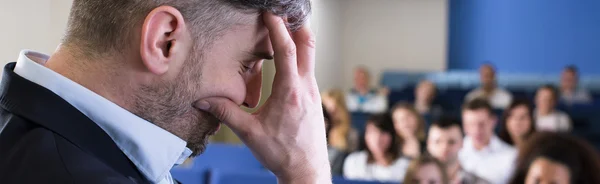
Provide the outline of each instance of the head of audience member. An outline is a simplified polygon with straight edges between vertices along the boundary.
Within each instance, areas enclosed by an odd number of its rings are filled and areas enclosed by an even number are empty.
[[[482,149],[488,146],[491,139],[494,134],[494,128],[496,124],[497,119],[490,104],[487,100],[483,99],[475,99],[463,105],[462,112],[463,124],[464,130],[466,135],[472,139],[473,146],[478,150]]]
[[[449,117],[443,117],[433,122],[429,129],[427,140],[427,150],[429,154],[443,163],[449,168],[452,168],[459,165],[458,158],[458,154],[463,145],[463,133],[461,125],[458,119],[453,118]]]
[[[519,184],[523,183],[530,184],[546,183],[559,184],[593,184],[600,183],[600,174],[597,173],[600,171],[600,159],[596,150],[590,145],[584,141],[571,135],[554,133],[536,133],[529,139],[524,144],[520,149],[514,176],[510,184]]]
[[[496,72],[494,67],[490,64],[485,64],[481,66],[479,70],[480,76],[481,86],[483,90],[489,92],[493,91],[496,87]]]
[[[372,116],[367,120],[365,132],[365,137],[366,149],[368,153],[368,163],[376,164],[380,165],[387,166],[393,163],[399,156],[399,150],[395,130],[389,114],[378,114]]]
[[[325,108],[330,114],[330,120],[331,126],[328,132],[328,141],[329,145],[342,150],[347,150],[348,146],[347,137],[351,127],[350,116],[346,106],[344,93],[338,89],[334,89],[322,93],[322,102]]]
[[[541,87],[540,87],[537,92],[535,97],[536,105],[536,113],[541,115],[545,115],[551,113],[555,110],[558,100],[558,93],[556,88],[552,85],[545,85]]]
[[[563,69],[563,70],[561,74],[560,84],[561,90],[563,93],[572,93],[577,87],[579,78],[578,73],[578,69],[574,66],[568,66]]]
[[[435,98],[436,92],[437,92],[435,84],[433,82],[426,80],[420,82],[417,86],[415,90],[415,103],[421,106],[430,106],[431,104]]]
[[[447,175],[445,171],[445,166],[441,162],[436,159],[432,157],[427,155],[423,155],[413,160],[409,166],[404,179],[403,183],[406,184],[448,184],[449,180]]]
[[[404,141],[411,140],[415,140],[422,141],[425,137],[425,129],[424,131],[425,123],[423,117],[419,114],[412,104],[408,103],[400,102],[391,109],[391,113],[394,127],[397,133],[397,135],[400,139],[401,145]]]
[[[535,132],[535,128],[533,116],[533,111],[531,103],[527,100],[523,99],[519,99],[513,101],[509,107],[505,109],[502,122],[502,127],[499,134],[500,139],[507,143],[511,145],[517,146],[521,144],[528,136]]]
[[[358,91],[359,93],[364,94],[368,93],[370,89],[370,74],[367,68],[363,66],[359,66],[354,69],[354,89]]]

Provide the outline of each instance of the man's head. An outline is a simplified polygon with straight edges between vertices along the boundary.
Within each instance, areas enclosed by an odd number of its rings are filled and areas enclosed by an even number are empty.
[[[558,91],[553,85],[549,84],[541,87],[538,90],[535,97],[536,109],[540,112],[548,113],[552,111],[556,107],[558,100]]]
[[[480,73],[480,79],[482,87],[485,90],[491,90],[495,88],[496,82],[496,76],[494,67],[490,64],[485,64],[481,66],[479,71]]]
[[[429,130],[427,141],[427,150],[431,155],[447,165],[452,165],[458,161],[458,153],[463,145],[463,133],[461,125],[459,120],[447,117],[445,117],[433,122]]]
[[[216,131],[220,121],[205,112],[196,109],[192,106],[198,100],[210,97],[220,97],[227,98],[238,104],[253,107],[257,105],[260,97],[262,60],[273,58],[273,51],[267,30],[262,20],[262,12],[267,11],[286,18],[289,28],[293,30],[302,25],[310,12],[310,0],[115,0],[74,0],[72,8],[66,36],[62,47],[81,60],[71,63],[94,72],[102,71],[104,75],[110,76],[111,81],[96,81],[115,93],[103,95],[135,114],[180,137],[188,142],[188,147],[198,154],[204,149],[208,136]]]
[[[370,75],[366,67],[360,66],[358,67],[356,67],[354,71],[354,88],[358,90],[367,90],[369,89],[370,81]]]
[[[561,83],[560,83],[562,91],[563,90],[575,90],[578,84],[578,80],[579,76],[578,75],[578,71],[576,67],[574,66],[568,66],[564,68],[561,75]]]
[[[434,83],[430,81],[426,80],[420,82],[415,90],[415,94],[417,102],[418,101],[423,101],[429,103],[430,103],[434,100],[436,93],[436,87]]]
[[[496,124],[496,118],[492,108],[488,101],[484,99],[476,99],[471,101],[464,104],[462,111],[462,115],[464,130],[467,136],[471,137],[474,145],[478,149],[486,147],[494,133],[494,128]]]

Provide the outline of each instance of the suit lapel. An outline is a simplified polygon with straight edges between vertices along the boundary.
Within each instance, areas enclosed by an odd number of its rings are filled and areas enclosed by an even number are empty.
[[[25,79],[13,72],[16,63],[10,63],[5,66],[2,82],[0,85],[0,106],[8,111],[20,116],[48,129],[60,135],[88,153],[95,156],[118,172],[123,174],[127,177],[132,177],[138,181],[147,181],[107,134],[94,122],[56,94],[45,88]]]

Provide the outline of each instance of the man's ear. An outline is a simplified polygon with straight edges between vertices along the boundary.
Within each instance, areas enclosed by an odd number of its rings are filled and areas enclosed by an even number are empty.
[[[183,43],[190,39],[186,39],[187,30],[183,16],[178,10],[170,6],[161,6],[151,11],[147,16],[142,26],[141,33],[140,53],[143,64],[149,71],[157,75],[161,75],[167,72],[175,57],[174,55],[183,53]]]

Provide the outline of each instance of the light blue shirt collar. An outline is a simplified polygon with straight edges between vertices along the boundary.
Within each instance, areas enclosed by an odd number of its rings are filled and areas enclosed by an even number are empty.
[[[169,172],[172,167],[180,164],[191,155],[192,151],[186,147],[186,141],[163,129],[133,114],[90,90],[67,78],[43,66],[50,56],[31,51],[25,50],[20,53],[14,72],[24,78],[48,89],[62,98],[79,110],[93,121],[107,133],[121,150],[141,172],[148,179],[154,183],[171,183],[172,179]]]

